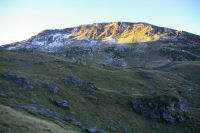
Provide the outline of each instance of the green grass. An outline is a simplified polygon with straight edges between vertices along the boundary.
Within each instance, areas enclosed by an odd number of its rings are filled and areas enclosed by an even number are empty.
[[[56,133],[54,132],[61,133],[78,133],[80,132],[77,128],[76,130],[69,126],[62,126],[62,127],[57,124],[50,121],[49,121],[32,116],[31,115],[26,113],[26,112],[23,113],[9,107],[8,106],[0,105],[0,132],[3,133],[14,133],[12,132],[19,133],[26,133],[24,132],[33,133],[40,133],[38,132],[47,133]]]
[[[159,70],[131,69],[123,69],[123,68],[107,66],[103,69],[98,66],[98,65],[90,63],[86,65],[77,64],[67,58],[55,56],[49,54],[37,53],[30,53],[2,51],[0,53],[0,93],[3,92],[7,93],[7,96],[0,96],[0,105],[4,108],[12,107],[12,111],[17,110],[21,114],[25,114],[34,119],[42,119],[48,123],[55,124],[55,120],[47,118],[31,112],[26,112],[18,106],[23,105],[31,105],[31,99],[36,100],[39,105],[43,105],[58,112],[61,118],[67,117],[72,117],[81,122],[83,125],[88,127],[95,126],[99,129],[103,129],[109,133],[113,131],[108,130],[107,127],[112,121],[116,121],[115,125],[120,128],[115,132],[124,133],[123,128],[127,128],[135,131],[138,133],[150,132],[161,133],[178,132],[188,133],[199,132],[200,130],[193,122],[190,122],[178,124],[170,124],[152,121],[141,116],[131,110],[130,102],[132,98],[141,97],[145,97],[150,95],[149,91],[154,90],[159,95],[169,95],[184,100],[189,107],[196,118],[200,120],[199,115],[200,96],[198,79],[199,79],[200,62],[179,62],[173,66],[167,69]],[[92,82],[98,87],[103,89],[100,91],[93,91],[97,94],[91,95],[85,94],[85,90],[66,83],[62,80],[68,76],[78,77],[82,81]],[[19,85],[12,81],[4,79],[1,75],[6,73],[10,73],[30,80],[35,89],[18,90]],[[58,107],[52,103],[51,98],[61,100],[65,100],[69,102],[70,106],[69,110]],[[55,84],[59,89],[59,94],[53,94],[48,91],[46,86],[51,84]],[[194,76],[194,78],[188,79],[184,77],[185,75],[181,72],[187,72],[187,75]],[[124,89],[130,90],[131,94],[126,94],[122,93]],[[76,66],[74,71],[66,67],[70,65]],[[2,125],[5,130],[10,130],[5,126],[9,126],[9,122],[7,125]],[[58,125],[59,130],[66,130],[65,127],[59,127]],[[20,132],[25,132],[25,129],[18,128]],[[1,115],[1,121],[7,118]],[[39,129],[34,129],[29,132],[40,130]],[[117,104],[122,101],[124,105]],[[178,70],[172,69],[178,66]],[[192,91],[187,90],[192,87]],[[71,112],[76,112],[76,114],[71,114]],[[192,67],[194,70],[188,70]],[[77,127],[72,126],[75,130]],[[134,91],[130,89],[134,87]],[[183,93],[181,93],[177,91],[182,91]],[[83,104],[85,101],[87,105]]]

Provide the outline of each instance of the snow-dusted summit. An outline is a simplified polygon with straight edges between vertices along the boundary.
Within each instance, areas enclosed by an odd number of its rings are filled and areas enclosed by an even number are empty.
[[[71,28],[51,30],[45,30],[34,36],[26,40],[5,45],[1,48],[8,50],[34,51],[47,52],[53,53],[71,58],[76,61],[84,60],[84,62],[91,61],[95,62],[99,64],[109,64],[118,65],[126,67],[156,67],[165,65],[175,60],[199,60],[200,44],[200,37],[196,35],[187,32],[179,31],[167,28],[155,26],[150,24],[143,23],[112,22],[114,23],[98,23],[87,25],[83,25]]]

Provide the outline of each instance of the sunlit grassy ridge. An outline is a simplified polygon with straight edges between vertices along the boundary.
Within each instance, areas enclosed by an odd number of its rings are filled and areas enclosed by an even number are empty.
[[[198,61],[190,62],[178,62],[168,68],[161,70],[128,69],[124,69],[119,67],[114,67],[106,66],[102,68],[95,64],[80,65],[64,57],[60,57],[41,53],[17,52],[0,51],[0,93],[6,93],[6,95],[0,95],[0,100],[1,108],[10,110],[6,106],[10,106],[22,113],[17,113],[17,117],[21,119],[20,115],[26,111],[22,108],[19,108],[23,105],[32,105],[32,99],[36,101],[36,104],[44,106],[59,113],[59,118],[72,117],[83,124],[81,125],[88,127],[97,126],[98,129],[102,129],[109,133],[113,132],[108,129],[109,124],[110,125],[118,127],[116,133],[124,133],[124,128],[128,128],[130,133],[134,131],[138,133],[151,132],[159,133],[180,132],[187,133],[200,132],[199,128],[192,122],[169,124],[155,121],[147,119],[133,111],[129,102],[134,98],[151,96],[149,92],[154,90],[159,95],[167,95],[182,99],[189,99],[186,103],[196,119],[199,119],[199,88],[198,84],[200,63]],[[99,91],[93,90],[93,94],[87,94],[87,91],[83,88],[76,87],[63,81],[68,76],[73,76],[82,81],[91,82],[102,90]],[[11,80],[7,80],[1,75],[8,73],[30,80],[34,87],[33,89],[28,88],[24,90],[20,90],[18,84]],[[65,100],[70,104],[70,109],[63,109],[53,104],[52,99],[59,100]],[[45,122],[53,124],[59,122],[53,119],[44,117],[32,111],[28,111],[29,115],[45,120]],[[52,84],[56,85],[59,89],[59,94],[54,94],[48,91],[48,86]],[[10,130],[6,128],[11,124],[12,126],[12,119],[11,122],[7,124],[0,123],[5,132]],[[37,122],[35,125],[37,129],[26,129],[26,131],[38,131],[37,124],[40,125],[38,120],[32,120],[34,121],[29,123]],[[1,122],[6,123],[7,116],[5,115],[1,116]],[[67,130],[63,124],[63,130],[56,126],[60,132]],[[15,127],[20,131],[24,132],[24,128]],[[75,66],[74,71],[67,66]],[[194,73],[187,69],[188,67],[193,69]],[[124,93],[124,90],[129,90],[131,93]],[[78,127],[70,125],[76,130]],[[187,89],[192,87],[192,91]],[[177,72],[175,68],[179,68]],[[193,77],[190,79],[187,77]],[[14,114],[15,111],[11,113]]]
[[[167,28],[163,30],[158,30],[154,29],[151,25],[147,24],[137,23],[139,24],[128,24],[121,22],[112,22],[114,23],[102,24],[97,24],[78,26],[80,27],[74,28],[74,29],[71,34],[67,35],[69,38],[70,36],[74,38],[74,39],[81,40],[90,39],[99,40],[107,42],[120,43],[130,43],[145,42],[156,41],[160,39],[161,37],[171,35],[181,35],[182,33],[181,31],[169,30]]]

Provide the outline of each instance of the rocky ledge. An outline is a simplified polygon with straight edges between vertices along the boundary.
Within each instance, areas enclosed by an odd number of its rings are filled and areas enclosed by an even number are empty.
[[[134,99],[131,101],[131,105],[134,111],[143,116],[147,118],[162,122],[173,123],[183,122],[187,120],[191,119],[191,115],[187,109],[182,101],[174,97],[165,96],[164,94],[164,96],[160,96],[144,98],[140,98]]]

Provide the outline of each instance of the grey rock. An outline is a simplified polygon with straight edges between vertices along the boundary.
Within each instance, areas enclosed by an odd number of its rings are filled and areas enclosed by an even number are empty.
[[[57,100],[53,103],[56,105],[60,107],[69,109],[69,105],[67,101],[59,101]]]
[[[87,85],[89,88],[94,89],[95,87],[95,85],[93,83],[89,82],[88,81]]]
[[[185,117],[186,119],[185,115],[190,116],[191,116],[187,110],[186,109],[184,105],[180,100],[174,101],[168,105],[164,103],[154,100],[153,101],[151,97],[150,100],[147,96],[147,99],[137,98],[139,99],[133,99],[131,102],[132,107],[133,111],[142,115],[145,117],[158,121],[161,121],[169,123],[182,122],[186,120]],[[172,115],[173,112],[173,117]]]
[[[70,124],[66,121],[62,120],[58,120],[60,123],[65,125]]]
[[[55,111],[54,110],[54,115],[58,117],[58,113]]]
[[[80,80],[77,78],[72,76],[68,76],[66,80],[65,78],[65,82],[66,82],[75,86],[76,87],[84,88],[86,91],[85,95],[86,94],[91,95],[91,94],[95,94],[96,93],[92,90],[95,90],[100,91],[102,89],[97,87],[92,83],[90,82],[85,82]]]
[[[40,115],[44,116],[45,117],[52,118],[59,121],[63,121],[58,117],[58,113],[47,108],[43,105],[31,104],[33,105],[28,105],[20,106],[23,108],[29,111],[32,111],[39,114]]]
[[[79,58],[73,57],[72,56],[72,60],[77,63],[80,64],[85,65],[86,63],[87,62]]]
[[[58,120],[59,120],[59,117],[55,116],[53,116],[53,119]]]
[[[118,130],[113,126],[109,125],[107,128],[110,130],[114,131]]]
[[[72,76],[68,76],[66,80],[65,81],[69,83],[75,85],[73,86],[79,87],[83,85],[83,82],[81,81],[77,78]]]
[[[168,106],[167,105],[167,110],[170,111],[175,111],[175,108],[173,103],[171,104]]]
[[[96,133],[97,131],[97,130],[96,126],[92,127],[86,128],[83,129],[89,133]]]
[[[75,121],[72,123],[76,126],[80,126],[79,127],[81,126],[81,122]]]
[[[66,117],[65,120],[66,121],[75,121],[75,119],[70,117]]]
[[[162,117],[166,122],[173,123],[175,122],[175,118],[172,117],[171,114],[169,114],[165,112],[163,112],[163,116]]]
[[[131,88],[132,91],[136,90],[134,89],[136,88]]]
[[[101,88],[96,87],[93,83],[89,82],[88,83],[84,82],[85,83],[87,87],[86,90],[90,91],[88,90],[94,90],[101,91]],[[90,93],[92,93],[91,91]],[[94,92],[93,91],[93,93],[94,93]]]
[[[124,132],[127,133],[128,133],[129,129],[127,128],[123,128]]]
[[[33,85],[29,84],[28,87],[28,88],[33,89],[34,88]]]
[[[51,86],[48,88],[49,91],[55,94],[57,94],[59,90],[57,86],[53,85],[49,85]]]
[[[101,91],[102,89],[103,88],[96,87],[96,90]]]
[[[105,133],[107,132],[103,130],[99,130],[101,131],[98,131],[98,133]]]
[[[31,101],[34,105],[36,102],[36,101],[37,100],[31,99]]]
[[[177,114],[175,117],[177,121],[181,122],[185,121],[185,117],[182,116]]]
[[[74,115],[77,113],[75,112],[69,112]]]
[[[32,84],[31,85],[30,81],[24,78],[21,78],[21,77],[6,73],[6,74],[3,75],[4,78],[8,80],[12,80],[13,81],[19,85],[23,86],[19,89],[23,89],[21,90],[28,88],[32,88],[30,89],[34,88]]]
[[[178,101],[178,107],[181,111],[186,112],[187,112],[186,108],[184,107],[186,106],[184,106],[182,101]]]

